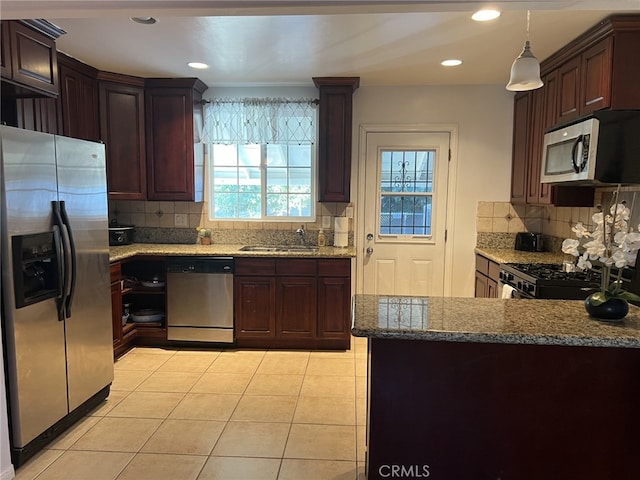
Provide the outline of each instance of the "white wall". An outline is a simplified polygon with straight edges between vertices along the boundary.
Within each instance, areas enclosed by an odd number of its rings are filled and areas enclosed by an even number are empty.
[[[352,201],[358,198],[359,129],[361,124],[456,124],[458,128],[457,158],[451,160],[456,163],[456,180],[452,186],[455,197],[455,208],[449,212],[449,248],[453,248],[452,277],[452,296],[474,296],[474,249],[476,242],[476,210],[478,201],[510,201],[510,187],[513,94],[505,90],[504,85],[485,85],[487,86],[362,87],[354,92],[353,129]]]

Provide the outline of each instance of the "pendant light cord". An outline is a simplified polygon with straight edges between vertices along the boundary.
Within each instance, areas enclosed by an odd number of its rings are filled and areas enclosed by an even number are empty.
[[[526,38],[527,42],[531,39],[529,38],[530,24],[530,10],[527,10],[527,19],[526,34]]]

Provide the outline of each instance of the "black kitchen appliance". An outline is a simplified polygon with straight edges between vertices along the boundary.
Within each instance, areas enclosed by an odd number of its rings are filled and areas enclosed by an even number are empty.
[[[109,246],[127,245],[133,243],[133,236],[135,228],[133,225],[118,225],[112,221],[109,226]]]
[[[540,234],[528,232],[521,232],[516,234],[515,244],[514,249],[520,251],[531,251],[529,252],[543,251],[542,235]]]
[[[564,272],[562,264],[534,264],[506,263],[500,265],[499,278],[503,284],[507,284],[514,288],[513,297],[531,299],[556,299],[577,300],[584,299],[600,287],[600,272],[591,270],[583,271]]]

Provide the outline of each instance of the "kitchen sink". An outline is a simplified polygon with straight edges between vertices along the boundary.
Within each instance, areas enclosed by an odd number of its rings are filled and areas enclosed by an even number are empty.
[[[240,251],[259,252],[317,252],[320,248],[312,246],[297,245],[292,246],[244,246],[240,248]]]

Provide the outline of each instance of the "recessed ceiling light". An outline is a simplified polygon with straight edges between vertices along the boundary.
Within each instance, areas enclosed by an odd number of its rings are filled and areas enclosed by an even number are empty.
[[[474,13],[471,18],[476,21],[488,21],[497,18],[501,15],[500,11],[492,9],[483,9]]]
[[[446,59],[448,60],[443,60],[441,63],[441,65],[446,66],[458,66],[462,64],[463,63],[462,60],[456,59]]]
[[[141,24],[150,25],[154,24],[158,21],[154,18],[149,16],[145,17],[130,17],[130,19],[134,22]]]
[[[195,69],[205,69],[209,68],[209,65],[199,62],[191,62],[187,63],[188,66]]]

